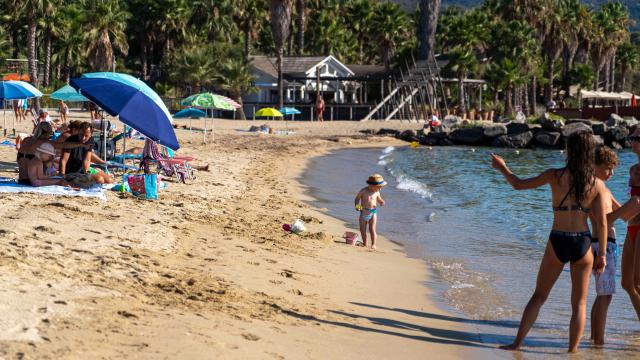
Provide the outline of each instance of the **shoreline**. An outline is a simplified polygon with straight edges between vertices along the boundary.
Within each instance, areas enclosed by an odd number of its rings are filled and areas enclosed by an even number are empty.
[[[297,133],[294,137],[238,133],[234,130],[257,122],[216,121],[215,143],[206,145],[183,142],[182,153],[197,155],[198,161],[212,164],[212,172],[198,172],[198,180],[186,185],[170,183],[157,202],[144,202],[109,192],[107,204],[62,197],[0,195],[0,213],[10,217],[13,223],[3,225],[0,264],[6,289],[0,292],[0,302],[14,304],[11,318],[0,321],[0,356],[44,358],[157,358],[418,358],[435,351],[443,358],[496,358],[494,347],[478,342],[479,336],[470,324],[434,306],[428,286],[429,270],[424,261],[408,257],[401,246],[381,238],[379,252],[336,243],[347,228],[343,222],[303,201],[309,197],[299,178],[311,158],[345,147],[378,147],[388,143],[356,134],[361,124],[341,123],[312,124],[289,123]],[[309,219],[305,236],[283,234],[280,225],[301,216]],[[0,161],[15,159],[15,149],[1,148]],[[387,123],[379,125],[405,127],[411,124]],[[16,176],[5,170],[2,176]],[[178,134],[184,141],[189,134]]]

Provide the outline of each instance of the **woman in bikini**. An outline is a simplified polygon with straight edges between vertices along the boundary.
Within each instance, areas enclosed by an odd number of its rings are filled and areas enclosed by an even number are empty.
[[[602,272],[606,263],[606,241],[600,241],[594,266],[594,255],[591,250],[591,237],[587,221],[590,209],[593,208],[593,220],[598,224],[595,236],[600,239],[607,239],[607,220],[604,211],[604,193],[606,189],[602,181],[596,178],[594,173],[595,141],[589,133],[578,131],[567,138],[566,152],[567,156],[565,168],[559,169],[549,169],[535,177],[522,180],[510,171],[501,157],[492,153],[492,166],[500,171],[510,185],[517,190],[525,190],[550,185],[552,193],[553,225],[539,269],[535,290],[524,311],[516,338],[512,344],[500,347],[507,350],[518,350],[528,332],[535,322],[539,312],[566,263],[570,263],[572,287],[571,301],[572,311],[570,326],[569,352],[576,352],[583,332],[586,319],[586,300],[590,276],[593,269],[598,273]]]
[[[628,223],[627,234],[625,240],[621,257],[621,284],[629,296],[639,319],[640,319],[640,239],[637,238],[640,233],[640,213],[631,219]],[[629,183],[631,196],[640,196],[640,163],[630,167],[630,178]],[[640,128],[637,128],[629,138],[632,145],[632,151],[640,158]]]
[[[53,134],[53,129],[50,123],[46,122],[42,122],[35,128],[33,135],[22,140],[17,155],[17,161],[19,169],[19,174],[18,181],[28,181],[29,176],[27,166],[28,161],[34,158],[36,149],[43,143],[49,143],[56,149],[69,149],[79,147],[86,147],[87,145],[80,143],[61,143],[50,140],[50,138]]]

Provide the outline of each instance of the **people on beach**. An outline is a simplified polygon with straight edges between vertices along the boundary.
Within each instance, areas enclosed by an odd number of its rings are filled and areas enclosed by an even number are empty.
[[[316,105],[316,110],[317,120],[321,122],[323,122],[323,115],[325,108],[325,102],[322,96],[319,95],[317,98]]]
[[[12,107],[13,105],[14,115],[16,119],[16,122],[20,123],[22,120],[26,120],[26,119],[23,108],[23,103],[26,101],[22,99],[18,99],[20,100],[13,100]]]
[[[27,164],[28,160],[34,158],[36,149],[43,143],[49,143],[56,149],[70,149],[82,147],[86,147],[87,145],[77,142],[70,142],[60,143],[49,140],[53,134],[53,129],[50,123],[46,122],[42,122],[37,126],[32,135],[21,140],[18,147],[18,142],[16,142],[17,154],[17,161],[19,169],[18,181],[28,179],[28,169]]]
[[[547,185],[551,186],[553,214],[553,225],[539,269],[535,290],[524,310],[517,335],[513,343],[500,347],[509,350],[516,350],[520,348],[527,334],[535,322],[541,308],[566,264],[570,262],[570,268],[572,285],[571,302],[572,313],[569,335],[569,352],[576,352],[583,332],[586,320],[586,299],[591,272],[602,273],[606,265],[607,231],[607,220],[604,203],[606,190],[602,181],[596,177],[594,168],[596,143],[592,135],[586,132],[577,132],[566,138],[566,167],[559,169],[549,169],[532,178],[522,179],[511,172],[504,161],[500,156],[492,154],[492,166],[500,172],[511,186],[517,190],[532,189]],[[594,236],[599,239],[596,255],[591,250],[591,236],[587,220],[590,214],[594,228]]]
[[[93,157],[93,148],[97,147],[92,137],[93,129],[91,123],[83,122],[78,129],[78,134],[68,137],[64,143],[81,143],[87,146],[69,149],[65,148],[61,156],[59,169],[62,176],[76,173],[85,174],[89,173],[95,182],[101,184],[109,184],[114,182],[114,178],[98,169],[91,168],[92,160],[99,159],[98,161],[104,163],[104,161],[98,157]]]
[[[381,175],[375,174],[368,178],[367,182],[367,186],[360,190],[355,198],[355,205],[356,211],[360,211],[359,222],[360,231],[364,247],[368,247],[367,234],[367,226],[369,231],[371,239],[371,248],[376,249],[377,232],[376,232],[378,204],[383,207],[385,203],[379,191],[387,184]]]
[[[639,319],[640,318],[640,240],[637,235],[640,234],[640,213],[628,221],[627,233],[621,258],[621,285],[628,294],[632,304]],[[633,165],[630,169],[630,178],[629,183],[631,196],[640,196],[640,128],[637,128],[629,138],[632,146],[631,149],[635,153],[639,160],[639,164]]]
[[[54,179],[47,175],[45,170],[46,164],[51,163],[55,155],[55,149],[52,144],[45,142],[37,147],[33,158],[29,159],[27,163],[28,173],[28,177],[25,179],[21,179],[18,181],[20,184],[33,186],[37,187],[54,185],[69,186],[69,184],[63,179]]]
[[[615,277],[617,266],[617,256],[618,252],[616,240],[616,231],[614,225],[614,220],[621,217],[628,220],[632,213],[637,213],[640,209],[637,198],[627,203],[624,208],[617,201],[606,186],[602,194],[604,210],[607,215],[607,232],[608,236],[606,250],[606,265],[602,273],[595,273],[596,297],[591,310],[591,339],[595,345],[600,346],[604,344],[606,320],[609,306],[615,291]],[[596,149],[594,170],[596,177],[604,182],[611,178],[619,162],[616,153],[609,148],[601,146]],[[598,237],[592,237],[592,244],[594,255],[598,253],[599,241]],[[592,221],[593,232],[597,233],[598,221]]]
[[[67,104],[64,101],[60,100],[58,104],[58,109],[60,117],[63,123],[66,123],[68,118],[69,113],[69,109]]]

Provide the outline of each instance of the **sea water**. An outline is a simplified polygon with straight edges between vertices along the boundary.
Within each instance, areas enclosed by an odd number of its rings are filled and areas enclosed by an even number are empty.
[[[400,148],[341,150],[312,161],[302,180],[309,187],[317,205],[357,229],[357,213],[353,207],[353,199],[371,173],[381,173],[390,184],[381,192],[388,205],[379,210],[379,233],[404,245],[408,255],[425,259],[434,275],[428,286],[436,290],[437,301],[476,328],[482,341],[495,346],[513,340],[522,311],[533,291],[540,262],[551,226],[552,216],[549,186],[527,191],[514,191],[498,172],[491,168],[490,152],[501,154],[513,172],[522,177],[534,176],[550,167],[562,167],[566,156],[559,150],[524,150],[457,147],[415,148]],[[526,358],[543,358],[552,353],[564,353],[568,345],[568,327],[571,314],[569,265],[566,265],[526,342],[527,347]],[[620,261],[618,262],[617,292],[610,307],[607,325],[607,346],[602,350],[589,348],[589,313],[583,339],[582,358],[627,357],[640,356],[640,349],[635,346],[640,337],[640,324],[625,292],[620,287]],[[628,169],[637,159],[631,152],[619,152],[621,164],[607,184],[620,202],[628,200]],[[621,253],[626,228],[620,220],[616,226]],[[588,314],[595,296],[594,284],[591,280],[588,302]]]

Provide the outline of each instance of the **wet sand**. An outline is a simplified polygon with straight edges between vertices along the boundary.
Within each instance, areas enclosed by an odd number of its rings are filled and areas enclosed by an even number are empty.
[[[309,159],[339,148],[350,147],[400,145],[394,139],[365,137],[357,130],[373,128],[417,128],[416,123],[340,122],[310,123],[288,122],[293,135],[265,135],[235,131],[266,122],[216,121],[214,142],[200,144],[201,133],[194,133],[192,144],[187,131],[177,131],[183,147],[179,153],[197,156],[197,163],[210,163],[210,172],[198,171],[196,180],[186,185],[169,182],[157,202],[140,201],[126,194],[108,193],[106,202],[92,199],[20,194],[0,194],[0,239],[0,308],[4,315],[0,321],[0,357],[45,359],[130,358],[209,358],[344,359],[424,358],[428,354],[438,354],[438,358],[494,358],[503,354],[480,342],[474,327],[436,307],[428,287],[429,275],[423,261],[408,258],[400,246],[381,238],[378,252],[344,245],[340,237],[348,228],[323,210],[310,207],[304,186],[297,181]],[[0,146],[1,176],[17,177],[10,169],[15,161],[15,149]],[[280,227],[300,217],[306,220],[308,232],[302,236],[287,234]],[[282,122],[271,122],[280,130],[286,127]]]

